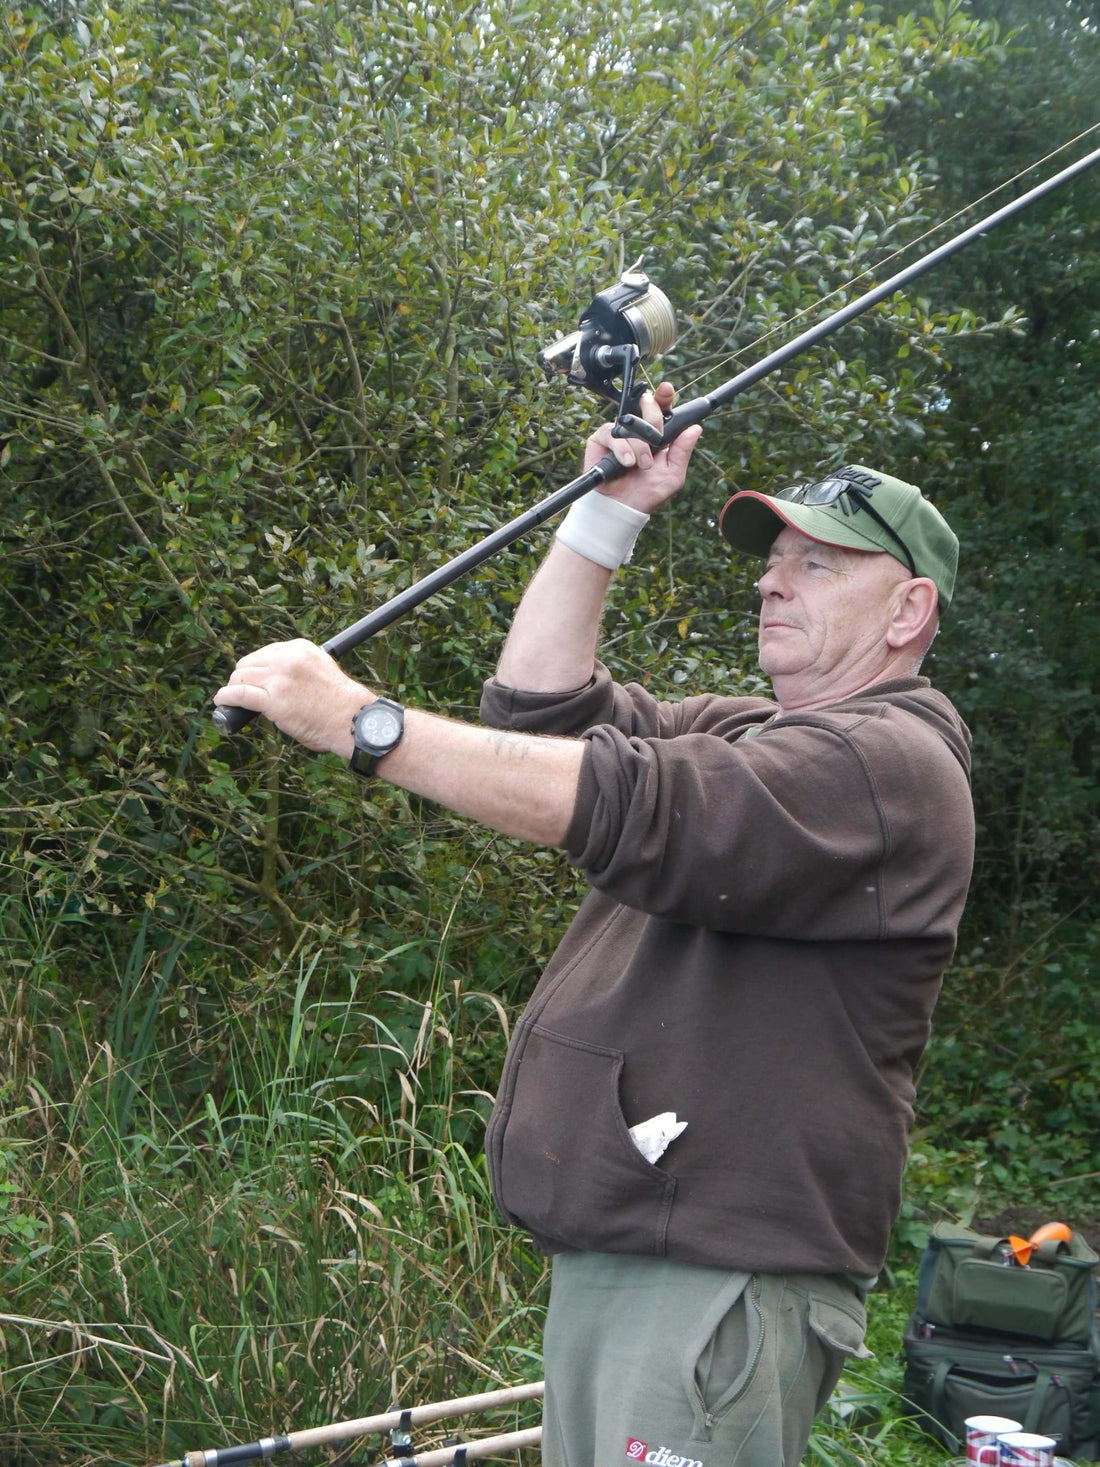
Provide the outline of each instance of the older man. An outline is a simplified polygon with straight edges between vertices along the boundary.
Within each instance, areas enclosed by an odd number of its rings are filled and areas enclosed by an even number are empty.
[[[262,711],[292,736],[515,836],[563,847],[591,889],[530,1001],[510,1047],[487,1143],[497,1203],[555,1259],[545,1347],[547,1381],[543,1460],[554,1467],[596,1467],[631,1459],[679,1467],[793,1467],[846,1359],[862,1352],[865,1291],[882,1263],[898,1202],[913,1092],[912,1079],[965,899],[973,848],[966,730],[949,703],[917,673],[954,586],[958,541],[917,488],[856,465],[774,497],[738,493],[724,509],[720,528],[734,547],[764,557],[758,651],[776,701],[705,694],[668,704],[612,679],[596,655],[606,588],[649,517],[680,489],[699,429],[661,450],[611,439],[605,427],[589,441],[589,461],[611,448],[633,471],[571,509],[521,605],[481,707],[487,730],[381,701],[309,643],[278,644],[244,658],[216,699]],[[670,390],[644,405],[657,423]]]

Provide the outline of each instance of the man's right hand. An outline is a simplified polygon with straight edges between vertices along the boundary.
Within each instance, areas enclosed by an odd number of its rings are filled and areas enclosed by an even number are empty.
[[[543,564],[528,587],[515,617],[498,666],[497,678],[509,687],[535,692],[565,692],[583,687],[592,677],[602,610],[612,571],[555,539]],[[589,438],[586,450],[586,469],[610,451],[632,471],[590,492],[617,500],[648,515],[662,506],[682,488],[691,454],[702,430],[698,424],[689,428],[666,448],[655,450],[641,439],[614,439],[608,422]],[[655,394],[645,393],[639,412],[659,428],[676,395],[671,384],[661,384]]]
[[[690,426],[666,447],[655,449],[639,438],[612,438],[612,423],[605,423],[587,440],[584,469],[590,468],[609,451],[623,464],[633,468],[634,472],[613,480],[597,491],[648,514],[654,513],[676,494],[683,485],[694,448],[702,433],[702,425]],[[654,393],[646,392],[641,399],[639,414],[656,427],[663,428],[665,413],[671,411],[676,395],[672,383],[659,384]]]

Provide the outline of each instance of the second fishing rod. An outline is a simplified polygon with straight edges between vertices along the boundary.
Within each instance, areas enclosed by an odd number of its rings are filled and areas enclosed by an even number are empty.
[[[1099,148],[1030,189],[829,315],[711,392],[695,397],[672,411],[659,431],[638,416],[637,366],[669,350],[676,341],[675,314],[666,296],[637,268],[625,273],[616,285],[596,295],[583,315],[577,328],[538,354],[543,369],[565,375],[569,381],[619,404],[613,431],[616,437],[641,437],[656,447],[666,445],[772,373],[979,238],[1100,162]],[[585,495],[628,471],[610,452],[587,471],[321,644],[336,659],[359,645]],[[234,705],[215,708],[212,719],[223,735],[239,732],[257,715]]]

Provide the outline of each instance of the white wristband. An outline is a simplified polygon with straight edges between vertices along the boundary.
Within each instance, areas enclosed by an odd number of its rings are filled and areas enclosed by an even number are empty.
[[[573,503],[556,532],[556,537],[578,554],[613,571],[629,561],[638,535],[648,522],[649,515],[593,489]]]

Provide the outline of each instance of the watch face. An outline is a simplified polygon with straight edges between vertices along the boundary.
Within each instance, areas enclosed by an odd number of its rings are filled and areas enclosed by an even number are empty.
[[[402,729],[401,721],[392,709],[377,703],[370,706],[358,719],[358,735],[360,740],[367,745],[385,747],[392,745],[400,736]]]

